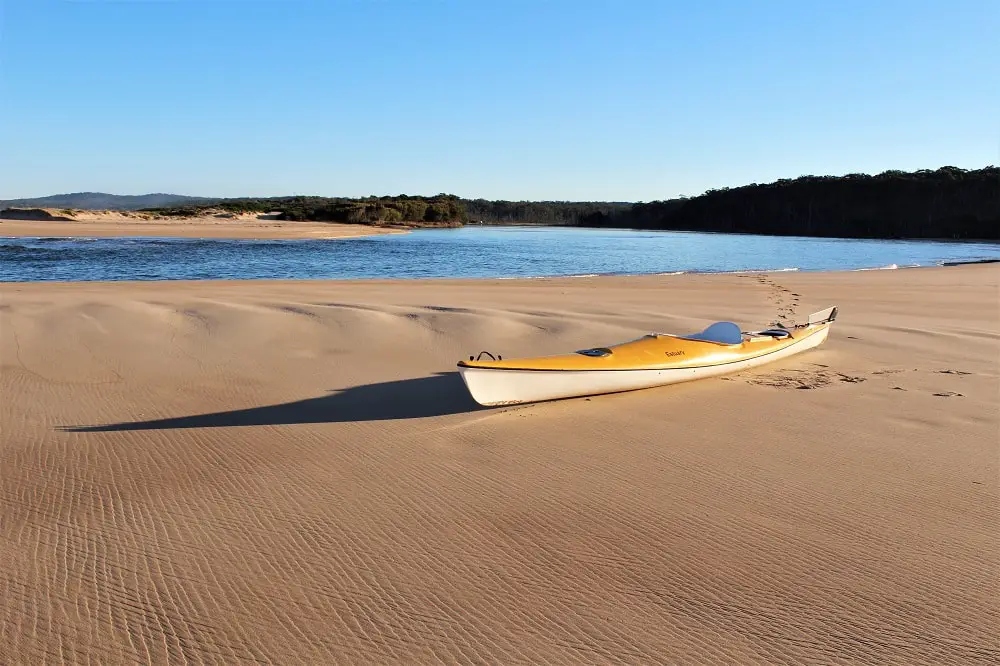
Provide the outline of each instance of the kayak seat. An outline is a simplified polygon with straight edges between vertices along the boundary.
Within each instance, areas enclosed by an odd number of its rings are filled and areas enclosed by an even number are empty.
[[[683,337],[686,339],[712,342],[724,344],[742,344],[742,332],[739,326],[732,322],[716,322],[701,332]]]

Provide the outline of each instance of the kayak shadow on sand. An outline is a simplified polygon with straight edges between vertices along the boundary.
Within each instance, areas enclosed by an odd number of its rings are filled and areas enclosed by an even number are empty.
[[[84,426],[63,426],[58,429],[64,432],[99,432],[151,430],[353,422],[412,419],[463,413],[484,409],[471,399],[456,371],[426,377],[362,385],[332,392],[327,395],[287,403],[220,412],[143,421]]]

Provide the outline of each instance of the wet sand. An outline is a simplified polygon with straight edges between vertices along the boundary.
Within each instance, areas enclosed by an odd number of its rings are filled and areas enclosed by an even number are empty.
[[[1000,413],[1000,266],[995,264],[891,271],[479,281],[0,284],[0,641],[4,662],[531,663],[763,663],[982,664],[1000,662],[1000,496],[998,492]],[[512,357],[614,343],[649,331],[692,332],[719,318],[756,328],[780,318],[799,320],[831,304],[841,308],[829,340],[821,348],[746,373],[639,392],[498,409],[479,408],[469,399],[454,368],[457,360],[484,349]]]

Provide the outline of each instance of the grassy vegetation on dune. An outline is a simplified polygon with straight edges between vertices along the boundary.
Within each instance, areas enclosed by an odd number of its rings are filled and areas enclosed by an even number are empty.
[[[221,210],[235,214],[253,214],[278,213],[281,220],[337,222],[375,225],[398,224],[429,226],[460,226],[468,220],[466,208],[456,196],[443,194],[432,197],[372,197],[357,199],[305,196],[270,198],[227,199],[207,205],[143,209],[144,212],[168,216],[193,216],[211,214]]]

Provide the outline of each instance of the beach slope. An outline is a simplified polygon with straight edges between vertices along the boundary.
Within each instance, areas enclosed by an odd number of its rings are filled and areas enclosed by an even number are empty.
[[[0,639],[6,663],[78,662],[473,663],[761,663],[986,664],[1000,661],[998,443],[1000,432],[1000,265],[887,271],[480,281],[0,284]],[[803,316],[833,304],[841,311],[828,342],[812,351],[739,375],[638,392],[498,409],[477,408],[463,388],[454,363],[484,349],[510,357],[607,345],[652,331],[693,332],[718,319],[733,319],[746,329]]]

